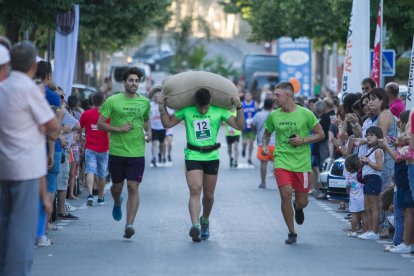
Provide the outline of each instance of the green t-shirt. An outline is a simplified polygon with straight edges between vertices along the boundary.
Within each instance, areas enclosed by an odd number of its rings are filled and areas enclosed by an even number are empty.
[[[127,132],[110,132],[110,142],[109,153],[112,155],[124,157],[143,157],[145,154],[145,133],[143,128],[144,122],[149,120],[150,108],[150,104],[148,99],[142,96],[138,96],[133,98],[129,98],[124,95],[124,93],[119,93],[108,98],[101,107],[99,113],[106,118],[110,118],[110,124],[113,126],[121,126],[128,123],[133,123],[133,128]]]
[[[225,135],[228,136],[240,136],[241,132],[241,131],[234,128],[227,124],[226,125],[226,130]],[[235,118],[237,115],[237,111],[233,111],[232,114]]]
[[[218,132],[222,121],[227,121],[232,115],[229,110],[211,105],[206,114],[202,115],[195,106],[189,106],[175,112],[174,114],[178,120],[185,120],[187,142],[195,146],[210,146],[215,144]],[[210,161],[219,159],[218,149],[207,153],[203,153],[185,148],[184,150],[185,156],[185,160]]]
[[[306,144],[294,147],[289,143],[289,138],[293,133],[301,137],[308,137],[311,131],[319,122],[313,113],[309,110],[298,105],[296,105],[296,110],[293,112],[284,112],[279,108],[271,113],[266,120],[265,127],[269,132],[276,132],[276,148],[274,152],[274,168],[282,168],[294,172],[311,172],[311,158],[310,145]]]

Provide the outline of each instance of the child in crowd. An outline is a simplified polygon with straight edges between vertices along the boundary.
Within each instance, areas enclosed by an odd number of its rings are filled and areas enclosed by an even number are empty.
[[[405,157],[399,154],[392,149],[387,142],[386,139],[379,139],[379,145],[387,151],[395,162],[394,172],[395,178],[394,203],[394,224],[395,232],[393,238],[392,244],[386,247],[383,251],[394,253],[398,253],[402,254],[410,252],[414,243],[413,230],[414,232],[414,204],[412,196],[412,192],[409,185],[408,172],[408,168]],[[400,114],[400,121],[397,123],[402,133],[405,131],[408,120],[410,111],[406,110]],[[393,145],[397,146],[397,150],[401,150],[402,146],[406,145],[408,141],[408,136],[403,133],[395,142],[392,138]]]
[[[350,189],[349,198],[349,212],[351,212],[351,231],[348,235],[348,237],[357,237],[357,229],[360,224],[361,226],[361,220],[364,228],[366,228],[366,222],[365,214],[363,185],[357,179],[357,174],[358,170],[362,167],[361,161],[357,155],[350,155],[345,159],[346,177],[346,182]]]
[[[368,240],[377,240],[380,238],[378,233],[379,217],[379,196],[382,187],[381,174],[384,164],[384,155],[383,150],[379,148],[379,139],[383,139],[383,133],[380,127],[372,126],[366,130],[366,141],[368,150],[366,155],[361,158],[362,166],[362,174],[364,182],[364,198],[367,226],[367,231],[357,236],[358,238]]]

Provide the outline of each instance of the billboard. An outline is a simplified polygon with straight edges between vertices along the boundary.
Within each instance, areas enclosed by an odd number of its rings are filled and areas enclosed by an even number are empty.
[[[293,77],[299,80],[300,84],[300,89],[298,93],[299,95],[310,96],[311,94],[311,40],[305,37],[294,39],[287,37],[282,37],[277,40],[277,50],[279,58],[279,77],[281,82],[286,81]]]

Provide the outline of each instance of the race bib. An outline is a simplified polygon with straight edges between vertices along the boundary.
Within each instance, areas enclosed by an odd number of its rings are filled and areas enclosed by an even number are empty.
[[[246,128],[251,128],[251,123],[252,125],[253,118],[247,118],[246,121]]]
[[[203,119],[205,120],[195,120],[193,123],[194,128],[195,132],[196,140],[207,140],[211,138],[210,124],[208,119]]]

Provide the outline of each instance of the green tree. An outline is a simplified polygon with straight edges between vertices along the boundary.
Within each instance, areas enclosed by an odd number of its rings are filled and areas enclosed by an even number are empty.
[[[227,12],[232,13],[240,13],[248,21],[252,28],[251,40],[271,40],[278,37],[287,36],[293,37],[306,36],[314,39],[317,45],[330,44],[334,42],[346,43],[347,34],[352,6],[352,0],[321,0],[317,1],[299,0],[228,0],[221,2]],[[412,36],[414,32],[414,6],[411,0],[399,0],[397,1],[384,1],[384,23],[386,24],[388,32],[388,42],[386,46],[391,47],[395,47],[399,46],[402,50],[410,47],[412,42]],[[370,11],[371,23],[371,46],[373,44],[379,0],[370,0],[371,12]]]

